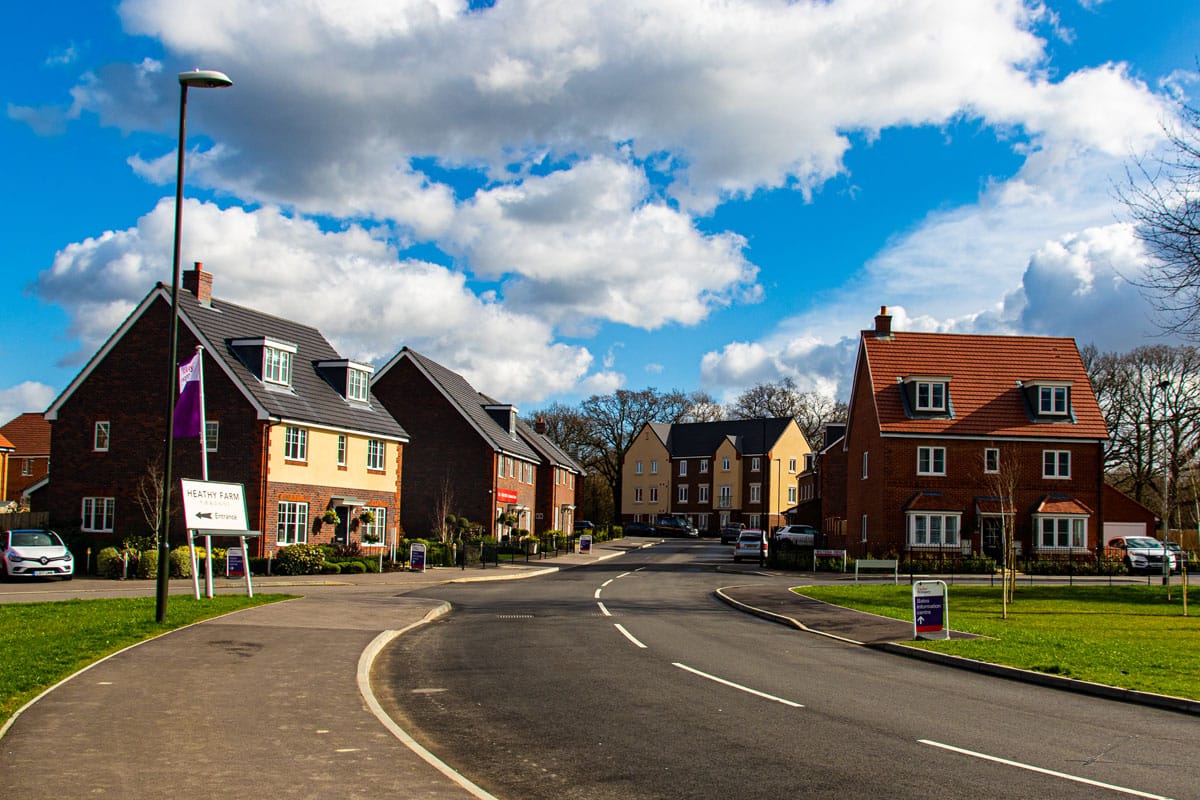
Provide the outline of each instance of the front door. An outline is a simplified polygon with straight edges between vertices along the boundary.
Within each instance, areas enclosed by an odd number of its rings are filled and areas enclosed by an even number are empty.
[[[354,508],[345,506],[338,506],[337,511],[340,521],[335,530],[333,540],[334,544],[346,544],[349,540],[349,534],[350,518]]]
[[[982,548],[985,555],[993,558],[997,564],[1003,566],[1004,560],[1004,546],[1002,519],[996,516],[981,517],[982,525]]]

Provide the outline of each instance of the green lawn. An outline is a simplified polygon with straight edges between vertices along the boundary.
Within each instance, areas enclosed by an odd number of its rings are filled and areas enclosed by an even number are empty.
[[[188,595],[169,597],[166,622],[155,623],[156,597],[59,601],[61,602],[0,604],[0,725],[4,724],[15,711],[42,691],[98,659],[130,645],[197,621],[222,615],[240,609],[286,599],[286,595],[261,595],[251,598],[241,595],[221,595],[198,601]]]
[[[1002,619],[999,587],[956,585],[948,588],[949,627],[990,638],[913,643],[920,647],[979,660],[1120,687],[1200,700],[1200,599],[1189,592],[1191,616],[1183,617],[1179,587],[1172,591],[1173,602],[1167,603],[1163,586],[1046,586],[1018,587],[1007,619]],[[815,599],[899,619],[912,621],[912,594],[909,585],[801,586],[793,590]]]

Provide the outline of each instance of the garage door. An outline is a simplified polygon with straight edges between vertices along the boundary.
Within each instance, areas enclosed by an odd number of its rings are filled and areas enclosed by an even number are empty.
[[[1104,541],[1106,542],[1115,537],[1136,536],[1148,536],[1147,527],[1144,523],[1116,522],[1105,522],[1103,526],[1104,534]]]

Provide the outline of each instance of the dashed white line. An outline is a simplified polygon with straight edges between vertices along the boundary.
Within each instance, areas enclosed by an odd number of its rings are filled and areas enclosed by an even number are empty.
[[[946,744],[920,738],[919,743],[984,760],[1058,778],[1129,795],[1154,800],[1170,800],[1164,796],[1101,782],[1069,774],[1043,768]]]
[[[597,604],[603,616],[610,617],[612,616],[605,606],[602,602],[598,602]]]
[[[594,595],[594,599],[598,599],[600,598],[601,590],[602,589],[598,588],[595,591]]]
[[[681,669],[714,682],[775,702],[794,708],[805,708],[801,704],[759,691],[698,670],[678,662],[673,662],[673,665]]]
[[[602,583],[600,588],[604,588],[611,584],[612,583],[614,579],[610,579]]]
[[[632,574],[631,572],[626,572],[619,575],[618,574],[617,578],[621,578],[626,577]]]
[[[615,628],[619,631],[631,642],[639,648],[645,649],[647,646],[641,642],[626,630],[620,623],[615,624]]]

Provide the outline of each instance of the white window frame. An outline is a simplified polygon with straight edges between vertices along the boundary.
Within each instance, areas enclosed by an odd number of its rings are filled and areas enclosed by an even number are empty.
[[[946,476],[946,448],[941,446],[919,446],[918,451],[917,476]],[[937,469],[938,455],[940,455],[941,469]],[[927,462],[926,468],[922,468],[922,461]]]
[[[677,488],[677,502],[682,503],[687,503],[689,494],[687,484],[680,484]]]
[[[644,502],[644,491],[643,487],[634,487],[634,496],[633,503],[640,504]]]
[[[686,477],[688,472],[687,467],[687,461],[682,459],[679,462],[679,477]]]
[[[1056,551],[1060,552],[1083,551],[1088,549],[1087,515],[1034,514],[1035,548],[1041,551]],[[1051,541],[1047,544],[1047,535]],[[1066,544],[1062,543],[1065,537]]]
[[[635,462],[635,474],[640,475],[644,473],[643,466],[643,461],[639,460]]]
[[[788,488],[788,503],[793,505],[797,503],[797,487],[791,484]]]
[[[308,514],[309,506],[308,502],[290,501],[279,501],[277,507],[277,518],[276,543],[281,546],[306,543],[308,531]]]
[[[653,487],[649,487],[649,503],[658,503],[658,487]]]
[[[307,429],[297,426],[286,426],[285,431],[284,456],[285,460],[303,463],[307,463]]]
[[[795,473],[797,470],[797,459],[793,458],[789,458],[789,464],[788,469],[789,473]]]
[[[263,358],[262,373],[264,382],[291,387],[292,367],[292,356],[295,350],[269,343],[263,343]]]
[[[730,470],[730,460],[728,456],[722,458],[722,471],[726,472]]]
[[[364,506],[362,511],[371,511],[374,517],[374,521],[370,523],[364,523],[360,521],[359,533],[360,541],[365,542],[370,534],[375,534],[375,544],[385,543],[387,515],[387,508],[382,506]]]
[[[732,508],[732,485],[728,484],[721,484],[719,488],[718,496],[720,508]]]
[[[348,367],[347,372],[346,395],[348,400],[366,403],[369,402],[369,393],[370,379],[369,374],[364,370]]]
[[[29,458],[24,458],[22,461],[21,476],[31,476],[33,473],[33,460]]]
[[[111,441],[111,422],[107,420],[102,421],[96,421],[94,426],[93,451],[98,452],[109,452]]]
[[[656,459],[652,459],[650,462],[650,474],[658,474],[658,463]]]
[[[339,434],[337,441],[336,465],[344,468],[347,464],[348,440],[346,434]]]
[[[373,470],[382,471],[386,470],[386,453],[387,449],[386,442],[376,439],[368,439],[366,466],[368,470]]]
[[[698,486],[698,495],[697,502],[702,503],[708,503],[710,499],[709,497],[710,487],[708,484],[702,484]]]
[[[762,487],[761,483],[751,483],[749,486],[749,492],[748,503],[762,503]]]
[[[961,544],[961,512],[934,512],[912,511],[907,513],[906,536],[909,547],[917,548],[958,548]],[[939,541],[932,541],[936,537]]]
[[[1069,412],[1069,386],[1038,386],[1038,415],[1057,416],[1066,416]]]
[[[862,459],[861,480],[867,480],[869,476],[869,451],[864,451],[862,454]]]
[[[756,513],[748,516],[749,527],[752,529],[760,528],[761,515]]]
[[[860,525],[860,541],[865,544],[868,540],[868,515],[864,512],[861,516]]]
[[[914,405],[917,411],[947,411],[948,383],[940,381],[915,381]],[[926,395],[923,401],[922,395],[923,389]],[[935,395],[940,392],[940,401]]]
[[[83,497],[81,507],[81,530],[87,532],[110,532],[114,531],[115,511],[115,497]]]
[[[1000,453],[999,448],[984,448],[984,463],[983,470],[985,474],[995,474],[1000,472]]]
[[[757,472],[761,470],[761,459],[758,457],[753,457],[751,460],[751,472]]]
[[[205,447],[207,452],[217,452],[219,441],[219,421],[205,419]]]
[[[1043,450],[1042,455],[1042,478],[1047,479],[1071,479],[1071,450]]]
[[[701,474],[707,474],[709,470],[709,463],[708,459],[701,459],[699,463],[699,470]]]

